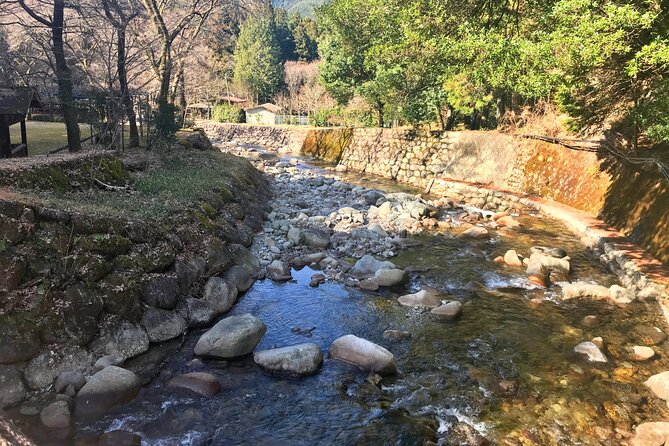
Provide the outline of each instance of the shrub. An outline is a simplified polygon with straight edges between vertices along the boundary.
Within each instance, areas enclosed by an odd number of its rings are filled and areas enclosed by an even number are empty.
[[[240,107],[234,105],[226,104],[219,104],[214,107],[212,114],[212,119],[217,122],[234,123],[241,123],[245,122],[245,115],[243,111]]]

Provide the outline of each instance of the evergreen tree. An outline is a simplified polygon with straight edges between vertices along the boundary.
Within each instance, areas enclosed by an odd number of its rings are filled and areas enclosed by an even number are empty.
[[[278,90],[280,86],[283,72],[281,58],[281,50],[276,37],[276,29],[274,21],[274,15],[272,9],[268,8],[248,18],[241,27],[234,54],[235,63],[234,76],[235,83],[248,93],[255,101],[262,102],[270,99]]]

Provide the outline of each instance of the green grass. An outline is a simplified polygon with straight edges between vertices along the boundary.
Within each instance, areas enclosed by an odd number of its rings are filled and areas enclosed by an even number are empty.
[[[52,122],[47,122],[27,121],[27,134],[28,152],[30,156],[45,154],[51,150],[64,146],[67,142],[66,128],[64,123]],[[12,143],[17,144],[21,142],[20,125],[17,124],[10,127],[10,132]],[[81,136],[82,140],[90,136],[90,127],[86,124],[80,124]]]

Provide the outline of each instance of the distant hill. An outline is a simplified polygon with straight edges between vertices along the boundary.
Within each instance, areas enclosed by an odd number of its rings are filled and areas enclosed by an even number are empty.
[[[314,17],[314,13],[315,7],[319,6],[328,1],[326,0],[273,0],[274,5],[286,9],[290,15],[291,13],[297,12],[301,15],[307,17]]]

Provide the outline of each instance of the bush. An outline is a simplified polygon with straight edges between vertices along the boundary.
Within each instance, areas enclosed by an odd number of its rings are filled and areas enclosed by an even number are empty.
[[[241,123],[245,122],[245,114],[243,110],[239,107],[234,105],[226,104],[219,104],[214,107],[212,114],[212,118],[214,121],[226,123]]]
[[[52,116],[48,114],[34,114],[30,116],[29,120],[39,122],[64,122],[64,117],[62,116],[57,116],[59,115]]]
[[[332,109],[319,109],[318,111],[310,116],[310,125],[317,127],[324,127],[328,126],[330,114],[332,113]]]

